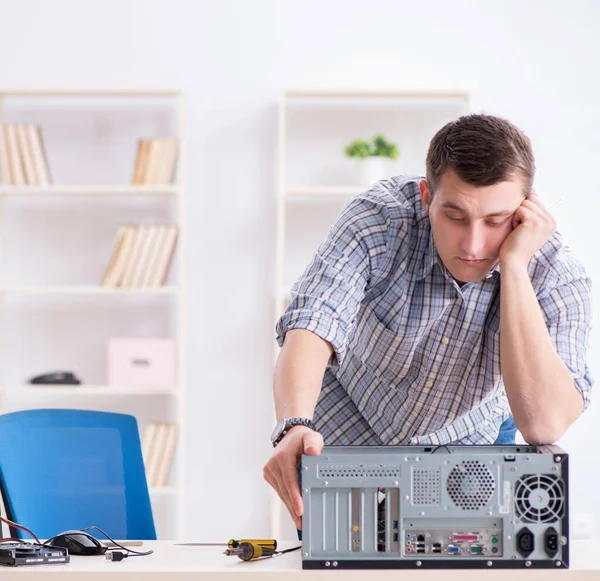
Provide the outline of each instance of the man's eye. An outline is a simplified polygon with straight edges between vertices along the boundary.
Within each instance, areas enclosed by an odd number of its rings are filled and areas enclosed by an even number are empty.
[[[506,220],[501,220],[503,221],[495,222],[488,222],[488,226],[493,227],[499,227],[506,223],[508,221]]]
[[[461,223],[459,222],[464,222],[464,218],[462,218],[454,216],[447,215],[447,218],[451,221]]]

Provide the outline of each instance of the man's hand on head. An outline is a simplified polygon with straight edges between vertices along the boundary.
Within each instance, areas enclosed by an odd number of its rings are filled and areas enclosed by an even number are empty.
[[[500,263],[513,263],[526,268],[533,254],[543,246],[556,230],[556,221],[542,203],[536,193],[532,191],[528,198],[523,200],[513,217],[513,229],[501,246],[499,255]]]

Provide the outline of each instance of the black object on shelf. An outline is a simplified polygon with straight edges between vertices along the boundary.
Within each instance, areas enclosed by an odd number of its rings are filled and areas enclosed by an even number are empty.
[[[44,374],[33,377],[29,381],[30,384],[41,384],[54,385],[58,384],[69,385],[77,385],[81,384],[81,380],[72,372],[68,371],[59,371]]]

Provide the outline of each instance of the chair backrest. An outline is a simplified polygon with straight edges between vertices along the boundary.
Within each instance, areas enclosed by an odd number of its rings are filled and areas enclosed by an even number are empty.
[[[137,420],[131,415],[93,411],[58,409],[34,409],[0,415],[0,483],[8,518],[30,529],[40,538],[48,538],[64,531],[93,525],[98,526],[114,539],[156,539],[156,534],[142,455]],[[20,538],[27,538],[26,533],[18,532]]]

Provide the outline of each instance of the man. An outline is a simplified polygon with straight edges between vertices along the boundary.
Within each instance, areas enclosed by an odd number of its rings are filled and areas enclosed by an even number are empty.
[[[350,201],[292,291],[292,301],[276,326],[282,347],[275,372],[274,393],[278,424],[272,436],[275,449],[263,473],[285,503],[297,526],[301,526],[302,504],[296,468],[302,453],[319,454],[324,442],[330,445],[482,444],[513,443],[516,428],[530,444],[554,443],[588,406],[592,381],[585,361],[591,315],[590,281],[557,232],[555,221],[533,190],[534,162],[529,139],[508,121],[488,115],[467,115],[443,127],[431,141],[426,162],[427,179],[402,175],[379,183]]]

